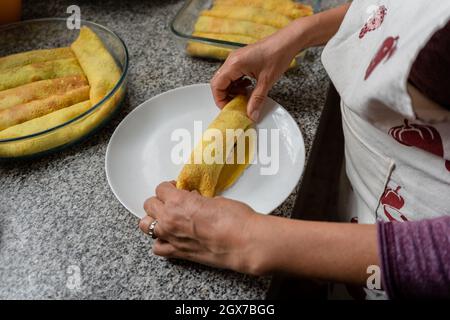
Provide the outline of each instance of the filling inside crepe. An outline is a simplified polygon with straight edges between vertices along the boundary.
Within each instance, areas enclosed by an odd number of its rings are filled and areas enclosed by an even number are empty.
[[[177,182],[177,188],[191,191],[196,190],[204,196],[212,197],[228,188],[237,180],[253,159],[255,141],[256,137],[252,129],[252,122],[246,115],[247,98],[241,95],[236,97],[226,105],[212,122],[202,136],[202,141],[196,146],[191,155],[189,163],[185,164],[178,177]]]
[[[234,144],[234,148],[229,158],[233,158],[233,162],[225,164],[222,169],[219,176],[217,184],[216,183],[215,193],[219,194],[233,185],[237,181],[244,171],[250,164],[253,160],[255,151],[255,143],[256,138],[246,136],[242,138],[245,139],[244,144],[245,148],[244,155],[244,162],[240,164],[238,157],[238,143]]]

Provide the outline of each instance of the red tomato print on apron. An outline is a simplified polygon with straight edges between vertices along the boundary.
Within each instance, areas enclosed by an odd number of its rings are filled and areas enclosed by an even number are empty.
[[[386,188],[380,200],[380,202],[383,207],[384,213],[389,221],[406,221],[408,220],[403,213],[400,212],[400,209],[405,205],[405,201],[402,196],[400,196],[399,192],[401,188],[399,185],[396,189],[392,189],[389,187]]]
[[[396,140],[403,145],[416,147],[431,153],[440,157],[444,157],[444,152],[442,139],[439,132],[431,125],[411,124],[405,118],[404,125],[394,127],[389,130],[389,134]],[[450,171],[450,161],[446,160],[445,162],[445,166],[448,171]]]

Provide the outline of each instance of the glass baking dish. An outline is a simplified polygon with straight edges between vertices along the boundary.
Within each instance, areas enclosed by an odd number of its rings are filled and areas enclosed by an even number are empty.
[[[121,71],[121,75],[114,87],[102,100],[81,114],[70,120],[49,129],[24,136],[7,139],[0,139],[0,161],[28,158],[46,154],[59,150],[88,137],[108,121],[119,107],[125,94],[129,59],[126,45],[119,36],[105,27],[95,23],[81,20],[81,25],[91,28],[100,38],[115,60]],[[0,27],[0,56],[5,56],[10,54],[32,50],[69,46],[77,37],[80,31],[76,29],[72,30],[67,28],[67,18],[46,18],[44,19],[28,20]]]
[[[225,48],[235,49],[246,46],[247,44],[235,42],[214,39],[194,36],[193,35],[195,23],[200,15],[201,11],[211,8],[214,1],[212,0],[188,0],[176,15],[170,24],[170,28],[172,32],[176,37],[179,47],[183,50],[185,50],[187,43],[191,41],[212,45]],[[305,4],[311,5],[315,12],[319,12],[321,9],[321,4],[322,0],[304,0],[302,1],[296,1]]]

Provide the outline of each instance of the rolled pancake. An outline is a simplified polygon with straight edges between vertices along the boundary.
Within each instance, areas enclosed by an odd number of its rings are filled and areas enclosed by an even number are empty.
[[[262,39],[276,32],[278,29],[271,26],[256,23],[247,21],[239,21],[230,19],[218,18],[206,16],[200,16],[197,21],[194,27],[195,32],[213,33],[222,34],[227,34],[242,35],[252,37],[258,39]]]
[[[186,50],[188,54],[193,56],[221,60],[225,60],[228,56],[233,50],[229,48],[207,44],[198,42],[190,41],[187,46]],[[212,33],[194,32],[193,36],[203,37],[204,38],[221,40],[246,44],[256,43],[258,39],[249,36],[229,34],[218,34]],[[292,68],[297,65],[296,59],[293,59],[289,67]]]
[[[0,131],[0,139],[8,139],[20,137],[25,136],[44,131],[54,127],[62,124],[74,118],[89,109],[91,105],[89,100],[88,100],[73,105],[38,118],[35,118],[26,122],[10,127],[4,130]]]
[[[63,127],[44,135],[32,138],[26,140],[0,144],[0,157],[12,157],[23,156],[33,154],[66,144],[82,137],[86,132],[86,128],[82,120]],[[91,106],[90,101],[84,101],[74,105],[54,112],[39,118],[36,118],[18,125],[11,127],[0,132],[0,139],[15,138],[40,132],[55,127],[75,118],[88,110]]]
[[[105,47],[100,39],[92,30],[87,27],[82,27],[80,30],[80,34],[76,41],[71,46],[89,82],[91,88],[90,95],[90,100],[93,105],[97,103],[102,99],[114,88],[121,76],[121,72],[114,59]]]
[[[3,130],[7,128],[18,124],[23,123],[35,118],[38,118],[55,111],[78,103],[89,99],[89,87],[87,85],[64,93],[59,95],[54,95],[44,99],[36,100],[26,103],[17,105],[0,111],[0,130]]]
[[[311,6],[299,4],[289,0],[216,0],[215,3],[217,5],[240,6],[247,6],[254,7],[276,12],[284,15],[292,19],[295,19],[312,14],[312,10]]]
[[[187,44],[187,53],[193,56],[225,60],[228,56],[233,50],[233,49],[222,47],[201,43],[191,41]],[[196,36],[204,38],[214,39],[227,41],[248,44],[253,43],[258,41],[258,39],[248,36],[240,35],[224,34],[208,33],[198,32],[194,32],[192,36]]]
[[[69,58],[67,59],[63,59],[34,63],[19,67],[10,68],[0,72],[0,91],[21,86],[22,85],[41,80],[59,78],[70,76],[83,75],[83,72],[76,58]]]
[[[6,143],[0,143],[0,157],[18,157],[30,155],[38,153],[76,141],[92,131],[107,120],[117,108],[118,104],[124,98],[125,90],[119,89],[114,94],[112,98],[105,103],[81,119],[49,133],[32,138],[24,140]],[[92,107],[90,101],[85,101],[73,106],[67,107],[51,113],[42,117],[34,119],[18,125],[11,127],[0,132],[0,139],[23,136],[24,134],[28,134],[31,130],[35,133],[52,128],[72,119]],[[25,129],[30,124],[32,124],[32,129]]]
[[[245,134],[252,126],[252,122],[246,115],[247,97],[240,95],[235,98],[226,105],[219,114],[212,122],[202,136],[202,141],[196,146],[191,155],[189,163],[185,164],[180,173],[177,180],[177,188],[190,191],[196,190],[204,196],[212,197],[232,185],[250,163],[253,156],[253,149],[254,141],[245,144],[245,160],[240,163],[227,163],[227,159],[231,158],[235,160],[239,154],[236,150],[237,146],[236,139],[231,135],[225,133],[228,129],[240,131],[241,133],[238,138],[245,138]],[[220,133],[222,144],[218,144],[215,139],[211,139],[211,128]],[[209,155],[220,161],[212,161],[205,158]]]
[[[30,64],[62,59],[71,58],[75,58],[74,54],[70,48],[66,47],[65,48],[45,49],[40,50],[36,50],[20,53],[14,54],[0,58],[0,71],[5,71],[6,69],[20,67]]]
[[[43,80],[34,82],[18,87],[2,91],[0,91],[0,110],[1,110],[21,104],[36,100],[47,98],[53,95],[60,95],[68,91],[88,85],[87,79],[82,74],[77,76],[71,76],[62,78]]]
[[[243,21],[248,21],[260,24],[267,25],[280,29],[288,25],[292,20],[288,17],[279,13],[261,8],[238,6],[216,5],[212,9],[203,11],[200,15],[219,18],[223,18],[236,20]]]

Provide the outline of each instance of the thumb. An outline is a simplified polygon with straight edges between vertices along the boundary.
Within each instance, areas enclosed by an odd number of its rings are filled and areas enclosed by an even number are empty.
[[[259,121],[261,107],[263,102],[267,96],[268,92],[270,88],[268,81],[264,80],[259,80],[257,83],[255,88],[251,94],[247,108],[247,112],[249,117],[255,122]]]

